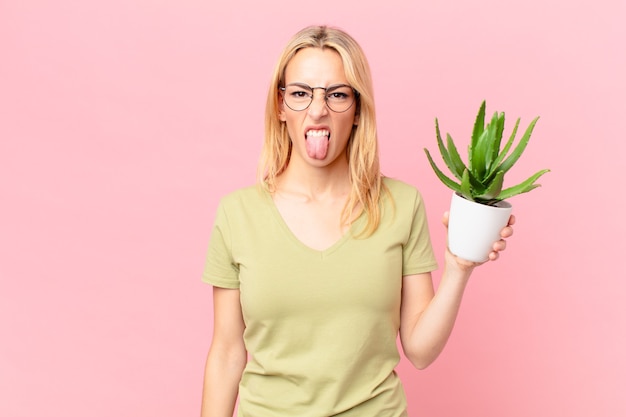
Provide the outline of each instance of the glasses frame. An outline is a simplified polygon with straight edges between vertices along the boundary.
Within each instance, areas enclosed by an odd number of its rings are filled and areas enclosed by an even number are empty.
[[[279,87],[279,90],[285,93],[288,86],[298,86],[307,89],[311,91],[309,104],[302,109],[298,110],[293,108],[289,105],[285,99],[285,95],[283,93],[283,103],[290,109],[297,112],[303,111],[307,110],[310,106],[314,99],[314,94],[316,89],[324,90],[324,96],[325,105],[332,111],[336,113],[343,113],[347,111],[352,107],[359,97],[359,92],[351,86],[347,84],[338,84],[332,85],[328,87],[312,87],[304,83],[289,83],[283,87]],[[347,87],[351,89],[354,95],[352,103],[344,110],[340,111],[335,110],[329,105],[328,100],[328,91],[332,92],[334,90],[343,87]]]

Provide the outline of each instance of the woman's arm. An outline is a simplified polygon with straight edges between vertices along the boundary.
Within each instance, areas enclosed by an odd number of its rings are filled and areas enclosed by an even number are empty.
[[[444,271],[437,292],[435,293],[430,273],[408,276],[403,277],[400,336],[403,349],[407,357],[416,368],[423,369],[432,363],[442,351],[452,331],[458,313],[465,287],[474,268],[481,264],[464,260],[455,256],[446,248]],[[515,219],[512,215],[508,226],[503,229],[501,233],[502,240],[494,243],[493,251],[489,256],[489,260],[497,260],[500,251],[504,250],[506,246],[504,239],[512,235]],[[447,213],[443,221],[447,227]]]
[[[232,417],[238,393],[238,387],[247,359],[247,354],[243,341],[244,325],[239,296],[239,290],[213,287],[214,322],[213,335],[207,359],[204,380],[201,414],[202,417]]]

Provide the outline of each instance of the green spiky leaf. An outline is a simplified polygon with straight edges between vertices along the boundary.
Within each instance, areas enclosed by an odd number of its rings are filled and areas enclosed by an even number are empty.
[[[544,174],[551,171],[549,169],[545,169],[536,173],[521,183],[515,186],[508,188],[504,190],[499,194],[498,199],[502,200],[507,199],[520,194],[528,192],[540,186],[540,184],[535,184],[535,181]]]
[[[448,177],[439,169],[433,160],[428,150],[425,148],[424,150],[427,156],[429,162],[433,170],[442,183],[454,191],[459,192],[462,190],[460,184],[459,184]]]
[[[474,201],[474,197],[472,192],[472,188],[470,182],[470,177],[469,170],[466,169],[463,174],[462,180],[461,183],[461,189],[460,191],[463,196],[467,199],[471,201]]]
[[[490,125],[487,126],[483,133],[479,138],[472,150],[472,170],[475,176],[480,180],[484,180],[485,169],[486,159],[485,161],[486,150],[487,144],[491,141],[491,137],[493,133]]]
[[[504,172],[500,171],[496,175],[494,179],[489,185],[483,193],[479,195],[475,195],[477,200],[484,200],[486,201],[497,200],[502,190],[504,177]]]
[[[497,124],[495,130],[495,134],[492,141],[488,143],[486,150],[486,158],[485,156],[486,164],[486,178],[491,174],[491,171],[499,154],[504,127],[505,121],[505,113],[499,113],[497,120]]]
[[[535,125],[540,117],[536,117],[529,125],[525,132],[520,141],[513,151],[502,163],[498,168],[506,173],[517,161],[526,148]]]
[[[474,151],[478,148],[478,144],[485,133],[485,122],[484,124],[485,117],[486,101],[483,101],[480,107],[475,120],[470,143],[468,147],[468,169],[476,174],[476,168],[479,162],[476,158],[475,160]]]
[[[464,166],[458,166],[457,162],[453,156],[449,152],[446,148],[442,140],[437,119],[435,119],[435,123],[437,142],[440,153],[445,164],[455,177],[459,180],[461,179]],[[457,155],[459,155],[455,148],[454,150]],[[448,138],[448,144],[450,141]]]
[[[450,134],[447,134],[447,147],[450,160],[451,164],[454,166],[454,170],[451,170],[460,181],[463,173],[467,168],[462,160],[458,151]]]
[[[497,169],[507,155],[514,141],[518,128],[520,121],[519,117],[515,124],[512,132],[507,142],[502,150],[500,150],[498,155],[496,159],[493,163],[491,167],[491,171],[488,177],[488,181],[492,179],[498,171]]]
[[[476,117],[471,138],[471,147],[474,147],[484,130],[484,121],[486,105],[486,101],[483,101],[480,107]]]

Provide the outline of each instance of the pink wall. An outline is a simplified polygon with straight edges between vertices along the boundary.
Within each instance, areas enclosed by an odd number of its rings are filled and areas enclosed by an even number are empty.
[[[501,261],[481,267],[470,284],[454,334],[443,356],[423,373],[401,365],[413,416],[617,416],[626,414],[625,303],[623,174],[626,134],[624,126],[626,87],[626,8],[624,0],[557,0],[424,2],[389,0],[375,7],[358,0],[323,0],[310,4],[276,0],[220,2],[186,0],[34,1],[0,1],[0,415],[10,417],[52,416],[197,416],[202,373],[211,327],[210,288],[199,281],[217,199],[226,192],[252,182],[263,130],[263,105],[272,66],[283,44],[298,29],[310,23],[329,23],[347,29],[363,44],[375,76],[384,172],[419,186],[427,201],[434,241],[441,256],[444,236],[439,217],[449,203],[449,191],[439,184],[428,166],[421,148],[435,146],[433,119],[438,116],[444,129],[463,142],[481,99],[487,99],[488,111],[505,110],[511,119],[521,115],[523,125],[536,115],[542,115],[528,150],[510,176],[511,182],[544,167],[552,168],[541,189],[512,200],[519,220],[515,235]]]

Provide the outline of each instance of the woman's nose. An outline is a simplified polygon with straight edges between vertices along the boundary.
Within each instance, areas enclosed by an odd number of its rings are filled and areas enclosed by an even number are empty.
[[[323,116],[327,114],[329,109],[326,103],[325,97],[325,93],[323,90],[320,94],[313,94],[313,98],[311,103],[308,109],[309,114],[313,117],[319,117]]]

